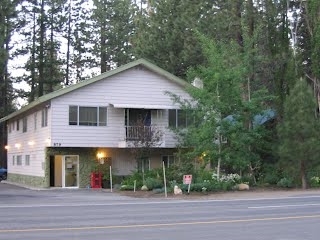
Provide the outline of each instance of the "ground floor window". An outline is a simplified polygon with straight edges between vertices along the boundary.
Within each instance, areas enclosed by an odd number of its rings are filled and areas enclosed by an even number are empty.
[[[138,172],[144,172],[150,170],[150,159],[148,158],[143,158],[139,160],[138,161]]]
[[[165,155],[167,156],[162,156],[162,163],[163,161],[166,168],[167,168],[171,166],[175,163],[175,159],[173,155]]]

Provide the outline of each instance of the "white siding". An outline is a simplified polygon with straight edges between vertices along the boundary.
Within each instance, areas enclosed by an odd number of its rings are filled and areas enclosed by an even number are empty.
[[[118,147],[118,144],[122,137],[120,133],[123,131],[124,123],[124,109],[113,108],[111,104],[116,103],[134,104],[163,105],[168,106],[173,105],[171,98],[164,92],[169,91],[185,98],[189,98],[182,87],[150,71],[137,68],[134,68],[89,85],[52,100],[51,105],[51,109],[54,113],[52,117],[52,128],[51,145],[57,144],[62,147]],[[88,106],[108,106],[107,126],[96,127],[84,126],[69,126],[68,121],[69,105]],[[156,122],[161,126],[167,127],[168,123],[168,110],[162,110],[162,119],[156,119]],[[170,133],[166,131],[165,135],[166,139],[166,143],[165,147],[174,147],[174,142]]]
[[[9,126],[11,124],[14,126],[8,134],[8,172],[12,173],[28,175],[37,176],[44,176],[43,164],[45,161],[45,147],[49,145],[50,135],[50,108],[48,108],[48,127],[41,127],[41,110],[27,114],[27,131],[23,133],[23,127],[22,118],[12,119],[8,122]],[[25,163],[25,158],[26,154],[30,156],[30,165],[26,166]],[[18,154],[22,156],[22,165],[17,165],[17,158]],[[17,123],[15,122],[19,119],[20,123],[19,131],[17,131]],[[37,119],[36,123],[35,123],[34,113],[37,113]],[[13,155],[15,159],[15,163],[13,166]]]

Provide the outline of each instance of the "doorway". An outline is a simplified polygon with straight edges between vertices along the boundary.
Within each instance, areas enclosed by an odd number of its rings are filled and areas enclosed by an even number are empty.
[[[65,155],[64,157],[63,155],[62,168],[62,187],[69,188],[78,188],[79,186],[79,156],[77,155]]]

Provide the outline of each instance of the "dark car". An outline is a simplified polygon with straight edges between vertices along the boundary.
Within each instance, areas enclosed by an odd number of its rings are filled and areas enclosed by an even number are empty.
[[[8,179],[7,178],[7,169],[2,167],[0,169],[0,181]]]

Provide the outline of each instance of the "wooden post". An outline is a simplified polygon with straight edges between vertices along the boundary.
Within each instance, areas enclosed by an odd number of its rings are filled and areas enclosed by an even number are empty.
[[[166,182],[165,169],[165,165],[163,160],[163,174],[164,182],[165,196],[167,199],[167,191]]]
[[[113,187],[111,186],[113,185],[112,182],[112,168],[110,165],[110,191],[112,192],[113,191]]]

